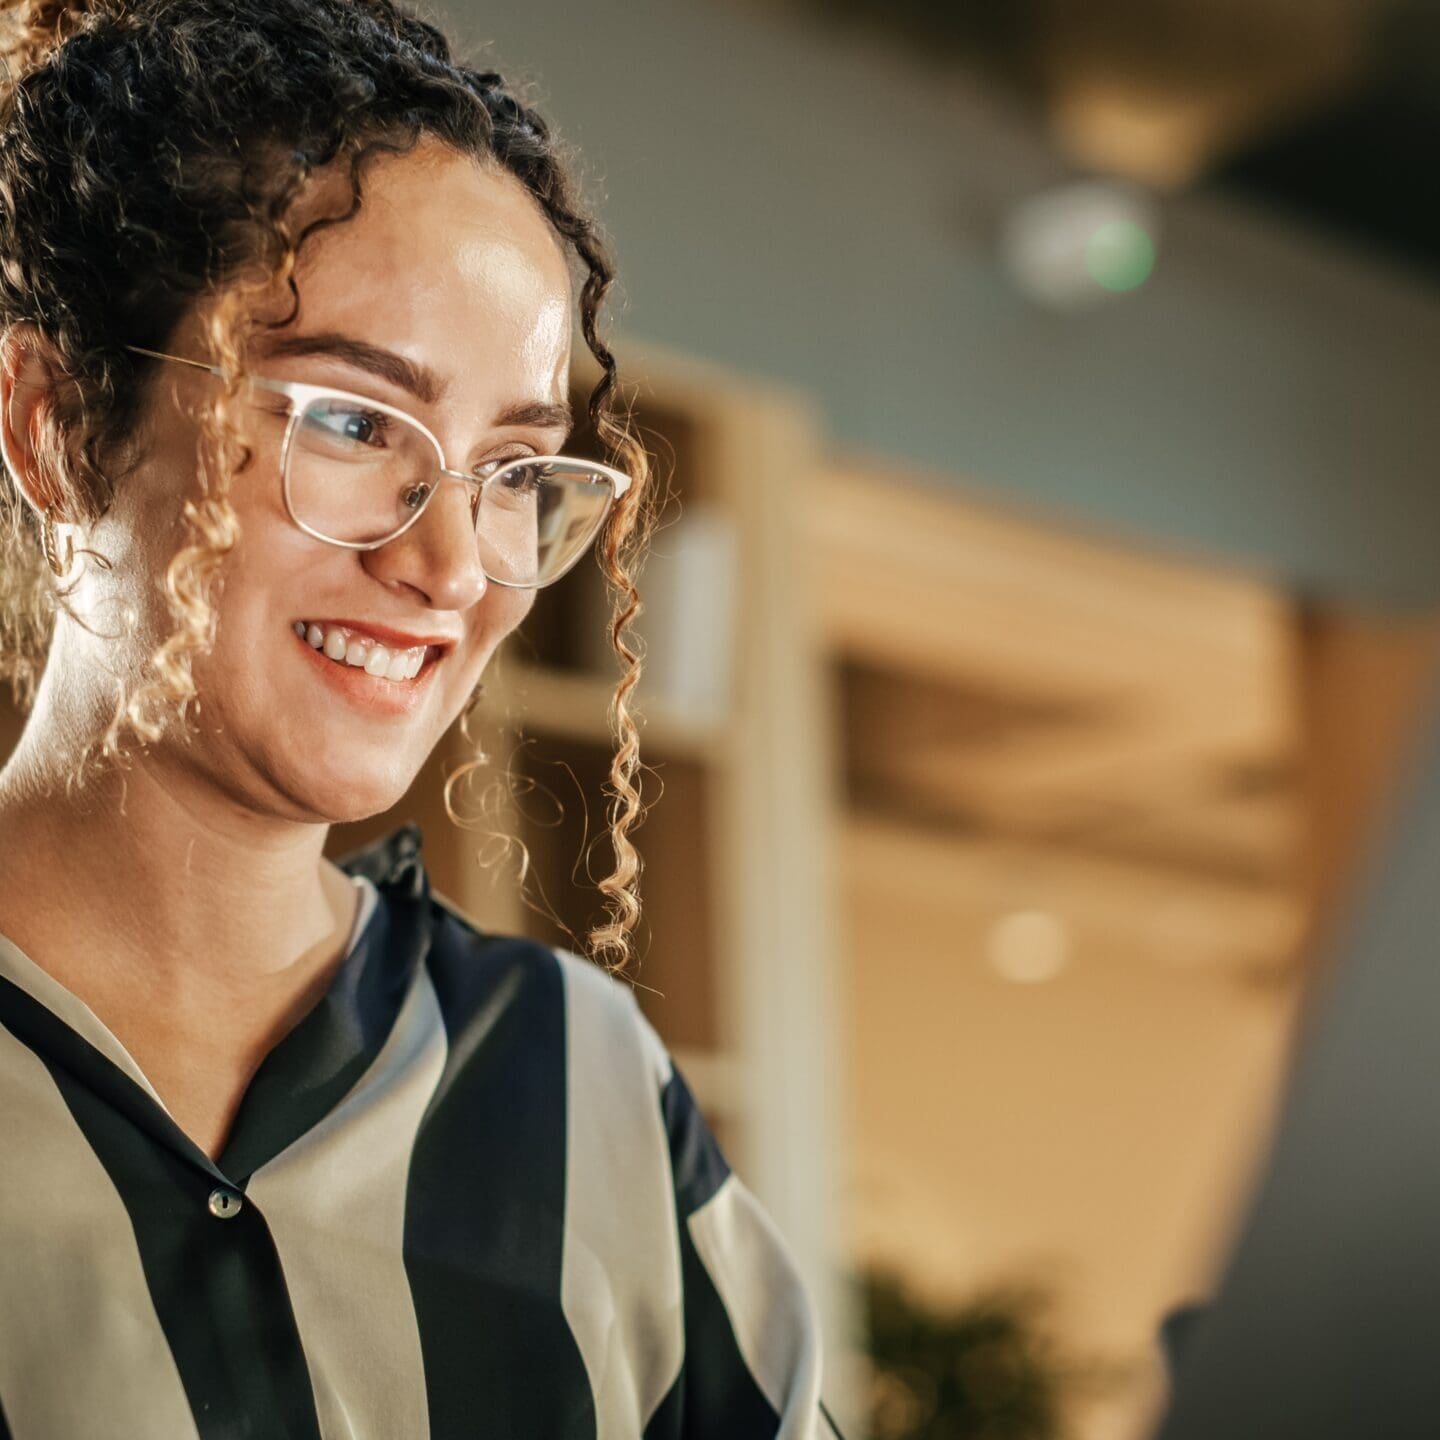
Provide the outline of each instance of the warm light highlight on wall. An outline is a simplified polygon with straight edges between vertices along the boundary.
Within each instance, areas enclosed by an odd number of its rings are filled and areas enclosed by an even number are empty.
[[[1020,910],[1003,916],[991,927],[986,944],[987,958],[991,966],[1002,978],[1017,984],[1039,984],[1055,979],[1070,962],[1070,941],[1067,928],[1058,916],[1044,910]]]

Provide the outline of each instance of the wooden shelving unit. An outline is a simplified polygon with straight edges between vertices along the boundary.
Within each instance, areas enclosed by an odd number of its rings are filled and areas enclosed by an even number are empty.
[[[1296,608],[1287,593],[1254,577],[1109,539],[971,496],[952,483],[849,457],[833,457],[806,476],[806,595],[818,614],[837,730],[837,876],[845,943],[839,985],[845,1001],[847,1187],[851,1261],[896,1269],[930,1301],[957,1302],[989,1283],[1039,1276],[1056,1284],[1073,1344],[1134,1362],[1134,1380],[1090,1415],[1067,1417],[1078,1436],[1139,1437],[1161,1384],[1154,1336],[1164,1310],[1208,1289],[1207,1265],[1273,1095],[1298,981],[1297,945],[1304,916],[1298,857],[1307,819],[1300,779],[1306,746]]]

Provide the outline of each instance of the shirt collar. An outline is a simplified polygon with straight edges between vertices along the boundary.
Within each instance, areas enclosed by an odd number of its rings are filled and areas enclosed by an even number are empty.
[[[430,887],[422,856],[423,835],[419,824],[410,822],[337,860],[337,865],[351,875],[365,875],[380,889],[394,892],[395,898],[415,902],[429,897]]]

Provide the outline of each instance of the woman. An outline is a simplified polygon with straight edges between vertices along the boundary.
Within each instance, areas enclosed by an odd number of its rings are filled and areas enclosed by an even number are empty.
[[[629,568],[648,527],[644,454],[612,412],[616,366],[596,331],[611,264],[543,121],[495,76],[452,61],[444,36],[389,0],[32,0],[7,14],[10,78],[0,103],[0,433],[6,469],[1,654],[29,720],[0,785],[0,1435],[22,1440],[116,1437],[670,1437],[827,1436],[815,1313],[778,1233],[728,1166],[663,1045],[619,979],[634,922],[635,727],[623,703],[639,672],[621,631],[639,607]],[[438,740],[474,703],[486,664],[534,599],[597,540],[618,603],[610,634],[622,661],[610,921],[590,937],[611,968],[519,938],[483,935],[431,892],[413,825],[335,866],[322,852],[329,825],[379,813],[402,797]],[[572,314],[604,373],[589,408],[618,468],[547,458],[564,454]]]

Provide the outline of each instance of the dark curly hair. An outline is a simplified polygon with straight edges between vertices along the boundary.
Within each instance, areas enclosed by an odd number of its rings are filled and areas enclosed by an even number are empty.
[[[210,359],[230,376],[202,418],[201,452],[209,441],[220,458],[218,475],[200,465],[196,492],[185,504],[186,538],[168,566],[164,586],[176,629],[150,659],[154,677],[122,697],[105,736],[83,756],[72,783],[92,760],[125,764],[124,731],[152,742],[197,699],[190,663],[214,639],[214,583],[239,535],[229,482],[248,454],[229,415],[244,378],[256,298],[287,286],[297,314],[296,259],[309,234],[359,211],[366,163],[376,153],[407,153],[425,136],[509,170],[532,194],[584,278],[578,294],[582,334],[600,370],[587,411],[610,457],[636,482],[617,503],[596,548],[615,600],[608,635],[624,666],[611,706],[618,739],[609,774],[609,828],[617,866],[598,886],[607,898],[607,920],[589,933],[590,957],[616,973],[630,960],[641,862],[626,833],[641,820],[638,728],[627,704],[642,663],[623,633],[641,609],[633,577],[656,520],[648,460],[621,397],[615,359],[599,333],[599,315],[614,273],[598,224],[582,204],[569,159],[543,118],[495,73],[456,61],[440,29],[388,0],[0,0],[0,53],[10,72],[0,83],[0,331],[26,321],[51,345],[67,385],[41,417],[46,488],[66,521],[88,525],[107,512],[155,362],[132,355],[127,343],[160,350],[196,300],[215,299],[205,327]],[[0,486],[0,668],[22,712],[30,712],[58,606],[73,615],[41,556],[38,518],[13,486]],[[293,230],[290,208],[313,171],[333,164],[349,177],[349,209]],[[466,825],[452,806],[452,789],[487,758],[479,753],[446,780],[445,805],[453,824]],[[465,737],[477,701],[478,689],[461,718]]]

